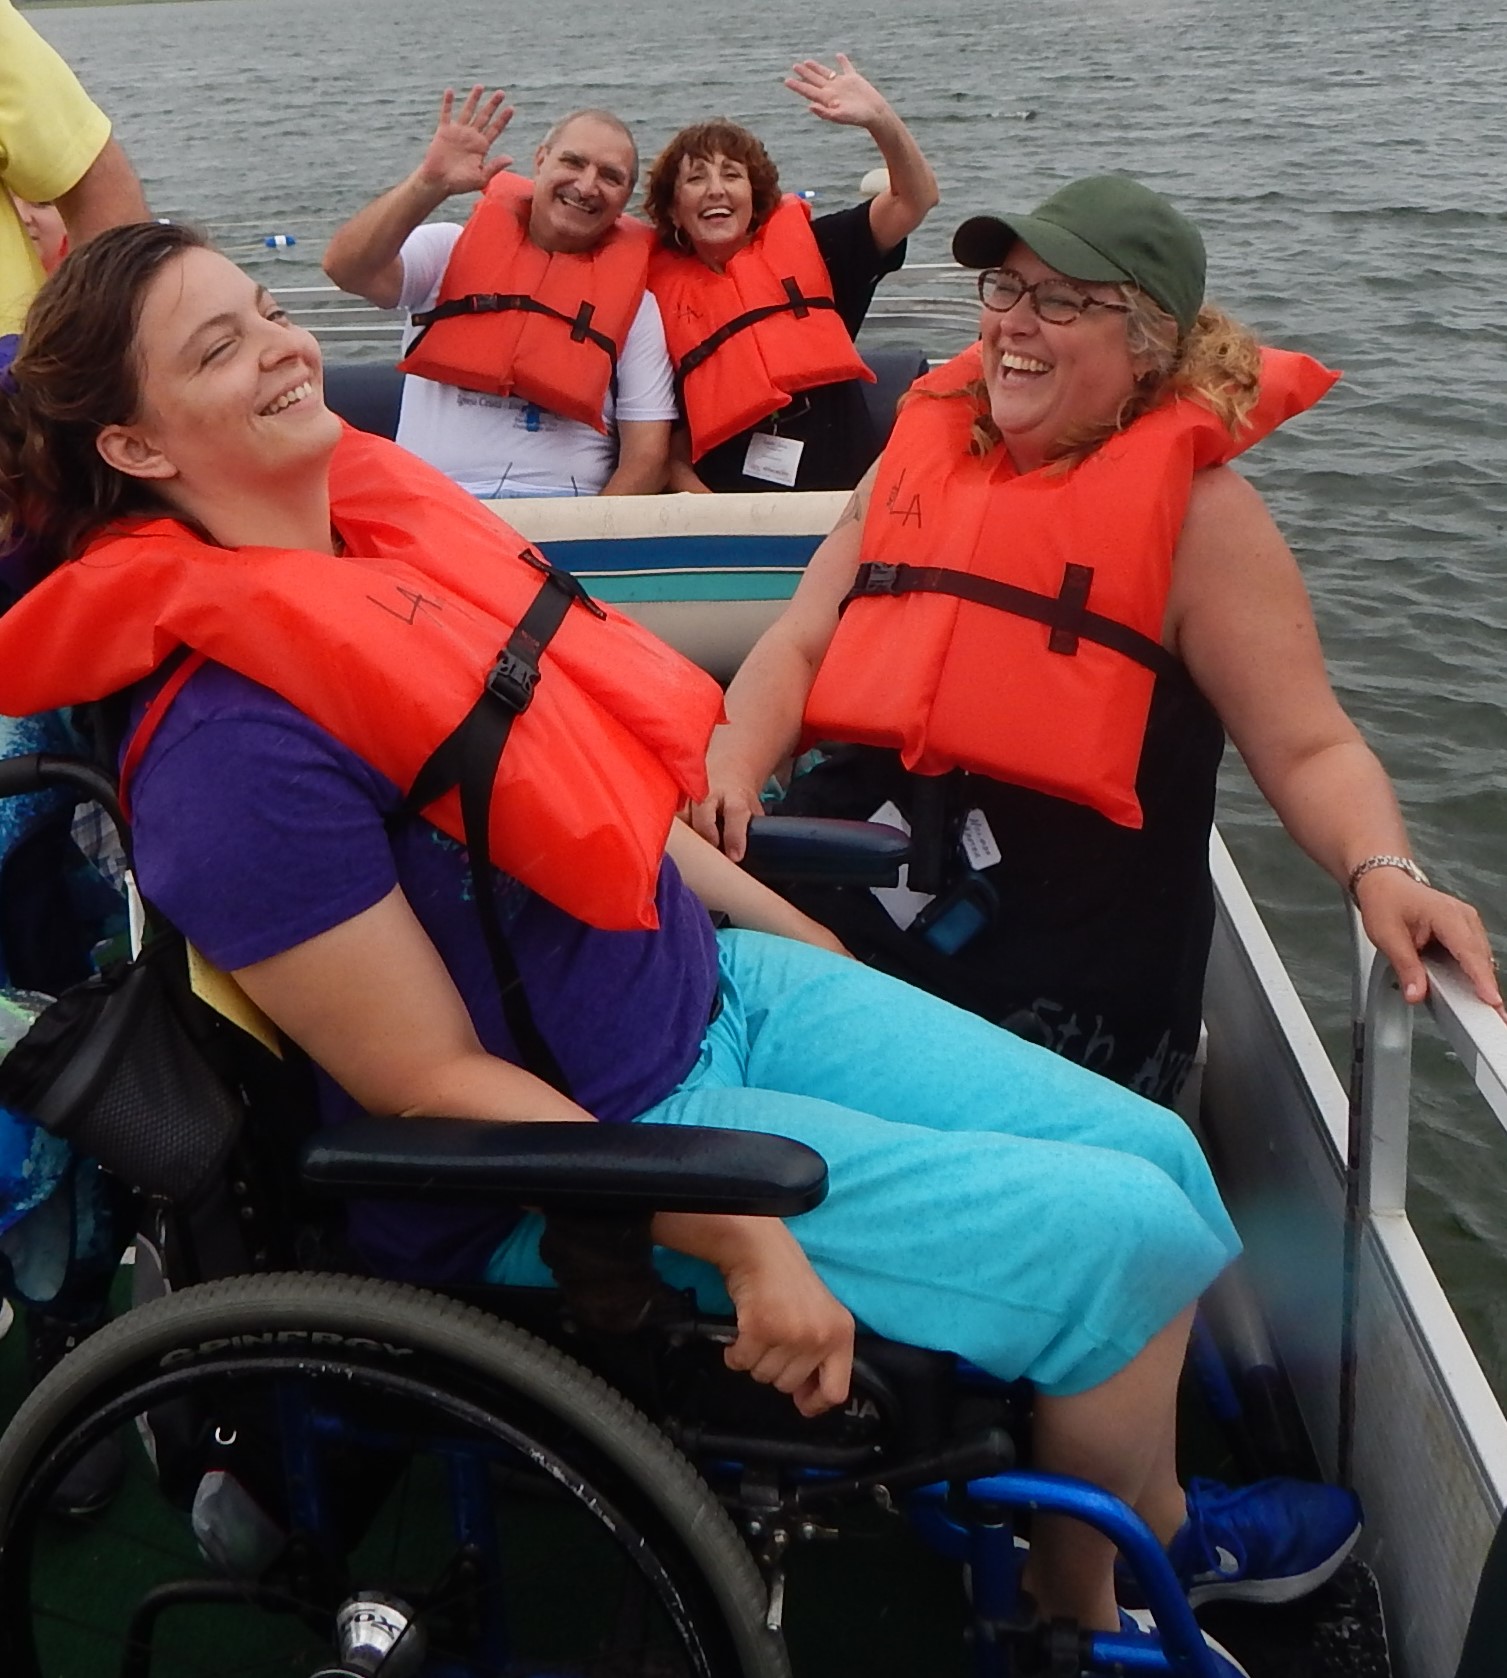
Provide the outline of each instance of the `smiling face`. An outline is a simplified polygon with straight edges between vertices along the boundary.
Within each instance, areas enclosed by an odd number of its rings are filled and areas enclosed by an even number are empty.
[[[747,165],[718,152],[710,157],[685,156],[680,160],[671,207],[671,217],[698,257],[718,269],[749,243],[754,212],[754,195]]]
[[[195,247],[165,263],[144,291],[134,342],[141,391],[137,415],[131,422],[102,429],[98,449],[108,463],[129,476],[150,480],[170,503],[210,524],[207,509],[249,497],[275,499],[291,485],[323,472],[340,434],[340,422],[323,403],[321,355],[313,335],[293,324],[265,290],[216,251]]]
[[[550,144],[541,146],[535,156],[535,181],[528,235],[539,248],[552,253],[581,253],[596,245],[623,212],[635,185],[636,161],[632,140],[622,129],[591,116],[580,116],[566,124]]]
[[[984,307],[980,316],[982,359],[990,413],[1018,470],[1030,471],[1050,460],[1067,438],[1090,427],[1111,423],[1134,390],[1139,369],[1127,348],[1125,316],[1117,311],[1089,309],[1075,322],[1058,326],[1037,317],[1030,299],[1024,296],[1006,313]],[[1071,280],[1046,264],[1021,242],[1012,244],[1002,264],[1029,284],[1048,279],[1066,280],[1087,296],[1107,302],[1122,301],[1119,292],[1111,285]]]

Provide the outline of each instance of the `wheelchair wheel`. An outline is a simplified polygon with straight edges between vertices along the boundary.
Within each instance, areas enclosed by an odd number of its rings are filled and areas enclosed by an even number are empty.
[[[0,1445],[0,1669],[10,1678],[276,1673],[291,1678],[404,1678],[629,1678],[786,1678],[784,1643],[765,1626],[766,1590],[746,1548],[708,1488],[658,1431],[597,1377],[527,1334],[468,1306],[411,1288],[349,1277],[284,1275],[205,1284],[129,1312],[73,1352],[24,1403]],[[130,1439],[131,1471],[123,1494],[89,1527],[60,1522],[47,1511],[49,1492],[85,1450],[130,1423],[156,1454]]]

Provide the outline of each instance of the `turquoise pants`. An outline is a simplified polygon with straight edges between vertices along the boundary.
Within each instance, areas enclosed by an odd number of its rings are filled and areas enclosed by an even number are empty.
[[[1196,1141],[1179,1117],[1078,1066],[883,974],[803,944],[750,932],[720,934],[722,1011],[709,1028],[697,1064],[679,1087],[635,1122],[772,1132],[805,1141],[828,1160],[831,1191],[820,1207],[787,1221],[818,1274],[863,1326],[886,1337],[960,1354],[1003,1379],[1027,1378],[1048,1394],[1092,1389],[1120,1369],[1234,1258],[1240,1245]],[[537,1249],[542,1220],[530,1214],[493,1254],[488,1279],[514,1285],[550,1285]],[[661,1249],[658,1268],[672,1286],[691,1289],[709,1312],[731,1310],[718,1272],[705,1262]]]

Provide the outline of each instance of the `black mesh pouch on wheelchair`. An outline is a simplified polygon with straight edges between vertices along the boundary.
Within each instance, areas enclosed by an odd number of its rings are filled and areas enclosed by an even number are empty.
[[[184,944],[172,935],[154,938],[141,955],[69,989],[42,1013],[0,1064],[0,1103],[68,1141],[78,1152],[94,1159],[133,1190],[176,1205],[189,1205],[217,1181],[234,1141],[243,1112],[237,1093],[215,1068],[210,1048],[212,1014],[187,988]]]

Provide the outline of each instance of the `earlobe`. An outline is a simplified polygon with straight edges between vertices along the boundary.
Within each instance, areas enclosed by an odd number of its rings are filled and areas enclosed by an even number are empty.
[[[166,456],[137,431],[124,426],[116,425],[103,428],[96,438],[96,450],[108,466],[125,476],[146,480],[161,480],[176,476],[179,470]]]

